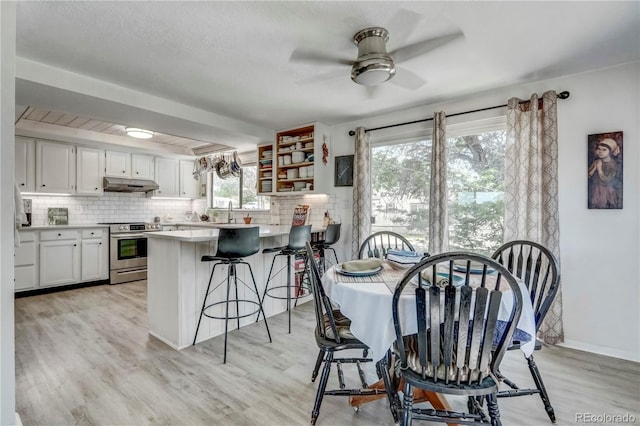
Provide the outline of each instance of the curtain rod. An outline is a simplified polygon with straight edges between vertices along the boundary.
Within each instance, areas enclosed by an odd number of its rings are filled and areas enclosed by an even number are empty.
[[[423,122],[432,121],[433,117],[429,118],[423,119],[413,121],[400,123],[368,129],[365,129],[365,133],[383,129],[390,128]],[[478,109],[451,114],[448,114],[447,117],[451,117],[484,111],[494,109],[505,107],[508,105],[506,104],[500,105]],[[557,98],[562,99],[567,99],[570,95],[570,91],[563,91],[557,94]],[[355,136],[355,132],[356,131],[352,130],[347,133],[351,136]],[[525,100],[520,102],[520,104],[528,103],[530,100]]]

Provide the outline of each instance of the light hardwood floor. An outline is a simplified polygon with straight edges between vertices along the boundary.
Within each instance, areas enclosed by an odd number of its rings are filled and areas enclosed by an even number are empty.
[[[227,365],[222,364],[223,335],[178,352],[148,335],[146,312],[146,281],[110,286],[106,285],[25,298],[16,299],[16,388],[17,410],[26,425],[308,425],[317,385],[309,380],[317,353],[313,335],[314,320],[312,304],[308,303],[294,309],[292,334],[287,334],[286,313],[269,319],[273,341],[269,344],[263,323],[230,333]],[[576,413],[611,414],[632,414],[640,424],[640,369],[638,364],[557,347],[549,347],[535,353],[561,425],[576,424]],[[325,397],[317,425],[393,425],[385,400],[369,403],[356,413],[343,397]],[[499,399],[503,423],[507,425],[550,425],[538,396]],[[523,385],[532,382],[520,351],[511,351],[502,364],[502,371]],[[455,408],[464,409],[465,401],[449,398]]]

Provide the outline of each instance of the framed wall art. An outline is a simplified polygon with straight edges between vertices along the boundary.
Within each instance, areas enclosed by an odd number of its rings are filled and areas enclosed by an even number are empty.
[[[588,209],[623,209],[623,131],[605,133],[588,135]]]
[[[335,165],[334,182],[334,186],[338,187],[343,186],[353,186],[354,159],[354,155],[347,155],[345,156],[339,156],[335,157]]]

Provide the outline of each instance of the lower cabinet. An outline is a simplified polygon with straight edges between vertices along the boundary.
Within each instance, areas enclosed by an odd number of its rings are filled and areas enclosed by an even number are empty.
[[[100,229],[92,230],[82,230],[81,253],[81,281],[95,281],[109,278],[108,263],[108,250],[107,252],[108,243],[106,237],[106,232]]]
[[[88,228],[84,229],[63,229],[35,231],[20,231],[21,245],[15,248],[15,292],[25,291],[77,283],[104,280],[109,278],[108,261],[108,230],[104,228]]]
[[[77,231],[43,231],[41,234],[40,251],[40,286],[44,287],[74,283],[79,281],[80,277],[80,257],[79,236]]]
[[[15,291],[30,290],[38,287],[38,255],[37,251],[38,241],[38,232],[20,232],[20,246],[15,248],[14,263],[14,269],[15,273],[14,280],[14,284]]]

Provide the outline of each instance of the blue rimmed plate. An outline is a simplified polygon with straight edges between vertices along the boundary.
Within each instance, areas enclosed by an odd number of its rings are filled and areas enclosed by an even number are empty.
[[[483,264],[477,263],[472,261],[469,268],[469,274],[483,274]],[[453,269],[458,272],[467,272],[467,261],[463,261],[457,262],[457,260],[454,264]],[[487,266],[487,274],[491,274],[496,271],[492,268]]]
[[[457,275],[452,275],[454,287],[458,287],[463,285],[465,281],[466,280],[462,277]],[[446,279],[450,278],[448,273],[439,272],[435,274],[438,276],[438,281],[441,279]],[[427,281],[430,283],[428,280]]]
[[[341,265],[337,265],[336,268],[336,272],[342,275],[349,276],[357,277],[370,276],[378,274],[384,268],[381,266],[379,267],[374,269],[358,271],[346,271],[342,269]]]

